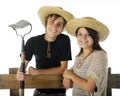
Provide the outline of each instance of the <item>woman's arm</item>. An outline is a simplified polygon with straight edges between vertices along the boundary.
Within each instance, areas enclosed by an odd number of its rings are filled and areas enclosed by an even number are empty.
[[[66,69],[63,75],[65,78],[70,78],[68,79],[72,80],[72,82],[80,88],[85,90],[89,93],[95,92],[94,91],[96,87],[95,81],[90,77],[89,77],[86,79],[84,79],[80,77],[75,74],[70,70]]]

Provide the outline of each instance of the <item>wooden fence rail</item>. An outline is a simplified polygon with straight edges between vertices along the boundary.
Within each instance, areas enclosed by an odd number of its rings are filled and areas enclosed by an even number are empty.
[[[26,74],[25,81],[25,88],[29,88],[27,89],[32,88],[64,88],[62,84],[62,75],[52,74],[51,76],[50,74],[42,75],[32,76],[28,74],[27,76]],[[19,81],[16,80],[16,76],[15,74],[17,70],[17,68],[10,68],[9,71],[10,74],[0,74],[0,89],[10,89],[10,96],[19,96],[18,93],[19,95],[19,90],[18,92],[19,86]],[[120,88],[120,74],[111,74],[111,68],[107,69],[109,70],[108,73],[108,81],[107,88],[108,86],[107,91],[107,96],[112,96],[112,88],[116,88],[116,89]]]

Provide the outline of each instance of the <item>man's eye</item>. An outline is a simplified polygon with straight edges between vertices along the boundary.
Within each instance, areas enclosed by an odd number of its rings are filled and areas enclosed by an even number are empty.
[[[60,23],[59,25],[58,23],[58,26],[62,26],[64,25]]]

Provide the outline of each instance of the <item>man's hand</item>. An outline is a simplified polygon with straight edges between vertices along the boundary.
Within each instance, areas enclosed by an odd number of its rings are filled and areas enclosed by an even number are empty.
[[[25,78],[25,73],[21,72],[20,71],[19,67],[16,75],[16,77],[18,81],[23,81]]]
[[[38,75],[39,74],[39,70],[38,70],[35,68],[31,66],[28,68],[28,70],[29,74],[34,75]]]

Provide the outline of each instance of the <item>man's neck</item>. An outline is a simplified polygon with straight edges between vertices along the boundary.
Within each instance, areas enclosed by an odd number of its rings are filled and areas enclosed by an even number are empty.
[[[51,37],[46,34],[45,35],[44,37],[46,41],[51,42],[55,41],[56,39],[56,37]]]

